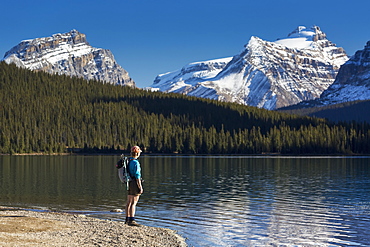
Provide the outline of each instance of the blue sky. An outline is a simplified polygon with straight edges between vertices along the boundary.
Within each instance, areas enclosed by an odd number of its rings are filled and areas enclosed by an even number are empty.
[[[212,0],[116,0],[99,1],[95,0],[71,0],[59,1],[31,0],[2,1],[0,17],[1,22],[0,31],[0,59],[11,48],[23,40],[50,36],[56,33],[64,33],[74,29],[86,34],[88,41],[92,46],[111,50],[119,64],[128,71],[139,87],[149,86],[158,74],[179,69],[188,63],[237,55],[252,35],[271,41],[284,37],[300,25],[310,27],[317,24],[326,34],[329,40],[344,48],[349,55],[353,55],[355,51],[362,49],[370,38],[370,0],[312,0],[308,1],[286,0]]]

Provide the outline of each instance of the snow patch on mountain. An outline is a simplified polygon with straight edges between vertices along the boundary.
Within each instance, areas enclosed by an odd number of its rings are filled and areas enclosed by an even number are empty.
[[[303,26],[299,26],[296,30],[289,34],[288,37],[280,39],[279,39],[273,43],[282,45],[289,48],[298,49],[305,49],[314,48],[312,46],[314,42],[313,39],[316,34],[315,31],[306,29],[307,28]]]
[[[154,83],[150,88],[151,90],[156,91],[171,92],[175,92],[188,89],[186,88],[196,87],[200,88],[202,83],[210,79],[215,77],[227,64],[232,58],[230,57],[228,58],[223,58],[206,61],[190,63],[179,70],[158,75]],[[205,85],[208,83],[203,83]]]

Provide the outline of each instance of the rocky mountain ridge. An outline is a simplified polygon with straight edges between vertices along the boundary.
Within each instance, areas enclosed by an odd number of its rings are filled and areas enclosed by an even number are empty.
[[[190,64],[177,71],[159,75],[148,89],[187,94],[193,96],[202,97],[244,104],[273,110],[282,107],[296,104],[302,101],[318,98],[334,81],[340,67],[348,58],[343,48],[339,48],[326,38],[326,34],[321,31],[319,27],[315,26],[310,29],[300,26],[285,38],[272,42],[263,40],[257,37],[252,37],[241,53],[230,58],[220,59]]]
[[[370,41],[368,41],[363,50],[358,50],[340,69],[336,78],[335,82],[326,90],[322,94],[319,101],[323,104],[333,104],[357,100],[366,100],[370,99]]]
[[[50,37],[32,39],[23,41],[8,51],[5,55],[3,60],[8,63],[14,63],[19,67],[27,68],[31,70],[40,71],[44,71],[49,73],[62,74],[80,77],[87,79],[94,79],[109,83],[121,85],[135,86],[135,82],[130,77],[127,71],[122,68],[115,60],[113,54],[109,50],[91,47],[86,39],[86,35],[81,33],[76,30],[71,30],[70,32],[61,34],[55,34]]]
[[[318,107],[339,104],[349,102],[370,100],[370,41],[368,41],[363,50],[358,50],[346,63],[341,66],[334,82],[321,94],[320,98],[307,101],[303,101],[295,105],[289,107],[281,108],[281,110],[298,109],[303,108]]]

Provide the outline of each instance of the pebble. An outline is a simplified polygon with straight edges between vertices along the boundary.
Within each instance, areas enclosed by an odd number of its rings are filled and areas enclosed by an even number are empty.
[[[110,212],[123,212],[123,210],[121,209],[114,209],[110,210]]]

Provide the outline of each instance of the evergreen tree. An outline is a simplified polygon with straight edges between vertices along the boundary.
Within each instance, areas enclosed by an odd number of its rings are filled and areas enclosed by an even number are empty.
[[[42,152],[47,153],[74,152],[81,150],[88,152],[128,152],[131,145],[139,145],[148,153],[227,154],[256,154],[267,153],[298,154],[370,154],[370,124],[353,122],[332,123],[323,119],[306,117],[251,107],[242,105],[192,97],[177,94],[154,92],[102,83],[94,80],[88,81],[79,78],[29,71],[0,61],[0,153],[23,153]]]

